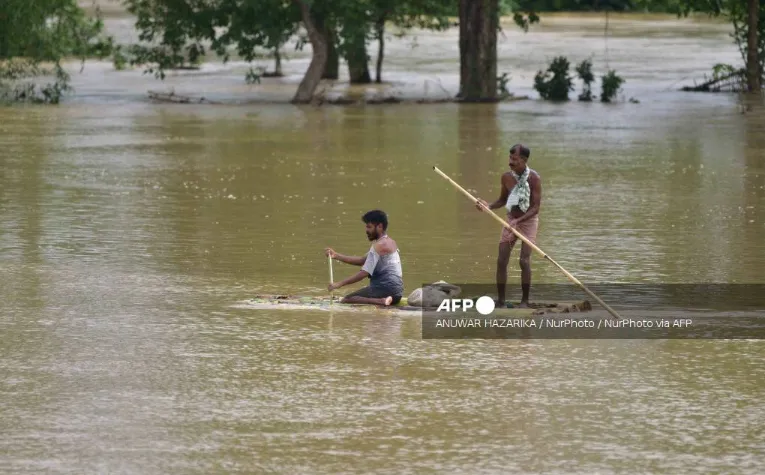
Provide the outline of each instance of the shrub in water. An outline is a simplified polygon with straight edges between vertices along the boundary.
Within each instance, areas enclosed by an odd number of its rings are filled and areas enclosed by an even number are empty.
[[[583,60],[576,68],[577,75],[583,82],[583,92],[579,96],[579,100],[588,102],[593,100],[592,99],[591,83],[595,81],[595,77],[592,71],[592,64],[591,60]]]
[[[505,98],[511,96],[511,94],[507,88],[507,84],[509,83],[510,79],[507,73],[503,73],[501,76],[497,77],[498,86],[498,90],[501,98]]]
[[[540,71],[535,75],[534,87],[544,100],[559,101],[568,101],[568,92],[574,89],[572,79],[569,75],[569,62],[566,57],[561,56],[553,59],[545,72]]]
[[[601,102],[610,102],[616,96],[625,80],[616,74],[614,70],[610,70],[607,74],[602,77],[602,81]]]

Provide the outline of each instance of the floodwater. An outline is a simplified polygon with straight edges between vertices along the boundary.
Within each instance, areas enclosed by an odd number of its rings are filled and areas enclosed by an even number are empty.
[[[564,473],[760,473],[765,464],[763,344],[715,340],[587,340],[423,341],[418,318],[368,313],[254,310],[238,304],[257,293],[325,294],[328,275],[324,246],[357,256],[369,248],[359,216],[377,206],[390,213],[390,233],[401,247],[407,293],[426,281],[492,282],[499,227],[432,171],[433,164],[484,199],[496,197],[509,146],[521,140],[532,148],[531,165],[545,180],[538,246],[585,283],[765,282],[765,115],[756,103],[746,112],[735,95],[677,93],[680,82],[698,78],[715,63],[739,60],[723,25],[653,21],[615,23],[607,44],[609,65],[626,78],[625,95],[641,102],[547,104],[534,99],[497,105],[412,105],[300,108],[284,104],[239,104],[271,93],[243,84],[243,66],[213,64],[159,83],[137,71],[115,72],[106,64],[91,63],[73,77],[78,94],[60,106],[0,109],[0,326],[0,471],[11,473]],[[531,95],[532,72],[553,55],[568,54],[577,61],[593,53],[596,67],[605,61],[602,20],[559,18],[526,34],[508,28],[502,41],[500,70],[511,71],[510,91]],[[456,33],[452,32],[401,39],[388,50],[387,77],[413,94],[434,76],[448,89],[456,85]],[[152,104],[145,90],[169,87],[229,102],[222,105]],[[536,256],[532,261],[535,283],[567,282],[563,273]],[[511,297],[517,297],[517,252],[508,268]],[[285,63],[288,85],[307,63],[299,59]],[[126,20],[117,16],[106,24],[124,33]],[[336,262],[336,280],[354,271]]]

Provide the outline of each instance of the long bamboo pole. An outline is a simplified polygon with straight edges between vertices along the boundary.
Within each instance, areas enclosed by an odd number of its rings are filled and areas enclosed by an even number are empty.
[[[328,257],[329,270],[330,278],[330,284],[334,284],[333,273],[333,265],[331,253]],[[334,291],[330,291],[330,305],[332,305],[334,298]]]

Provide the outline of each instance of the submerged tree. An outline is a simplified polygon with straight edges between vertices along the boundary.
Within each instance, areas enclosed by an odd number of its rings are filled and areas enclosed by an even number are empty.
[[[595,81],[595,77],[592,71],[592,61],[588,59],[581,62],[576,68],[577,75],[583,81],[583,90],[579,97],[579,101],[592,102],[592,93],[591,84]]]
[[[734,28],[733,38],[739,48],[745,65],[744,74],[747,89],[751,92],[760,93],[765,69],[765,2],[761,0],[640,0],[641,5],[657,8],[662,5],[668,10],[682,16],[686,16],[693,12],[705,13],[712,16],[721,16],[730,20]]]
[[[311,9],[306,0],[292,0],[299,6],[303,23],[308,33],[312,47],[312,58],[309,67],[304,76],[293,99],[294,103],[302,104],[309,103],[313,98],[314,92],[319,84],[324,71],[327,59],[327,38],[325,33],[321,30],[317,28],[313,21]]]
[[[751,92],[760,92],[762,88],[763,73],[765,72],[765,3],[760,0],[748,0],[748,5],[746,22],[747,44],[746,52],[747,78],[748,90]],[[737,24],[734,19],[734,24],[738,34],[743,33]],[[739,45],[744,41],[738,40]]]
[[[227,62],[233,52],[249,62],[257,57],[259,48],[276,52],[277,65],[281,65],[278,51],[295,32],[303,18],[303,10],[310,11],[309,6],[303,1],[286,2],[281,0],[222,0],[215,2],[197,2],[170,0],[125,0],[126,9],[136,17],[136,26],[141,44],[130,47],[132,65],[148,65],[147,71],[163,79],[165,70],[196,63],[208,53],[208,48]],[[313,25],[309,16],[306,28],[311,35]]]
[[[532,23],[538,22],[539,18],[534,12],[535,0],[521,0],[508,5],[506,1],[494,0],[459,0],[459,11],[460,87],[458,98],[465,102],[493,102],[498,100],[497,49],[497,34],[500,28],[499,20],[500,14],[512,12],[515,23],[526,31]]]
[[[338,79],[339,57],[347,59],[351,83],[371,82],[368,64],[367,42],[373,39],[381,40],[377,69],[378,82],[381,76],[383,39],[385,22],[389,20],[396,24],[432,27],[447,24],[445,11],[454,0],[219,0],[212,2],[181,0],[125,0],[129,11],[137,17],[136,25],[143,45],[131,47],[133,64],[145,64],[161,79],[164,70],[198,60],[207,53],[204,44],[227,61],[233,47],[239,56],[250,62],[256,56],[258,49],[276,51],[303,26],[306,36],[300,36],[297,43],[298,48],[307,43],[311,44],[312,60],[292,100],[296,103],[310,102],[321,79]],[[428,16],[437,16],[437,22],[427,20]]]
[[[468,102],[497,101],[497,32],[499,28],[499,0],[460,0],[459,7],[460,30],[459,35],[460,65],[460,90],[458,96],[461,100]]]
[[[444,30],[454,25],[448,17],[456,14],[456,0],[331,0],[312,4],[312,16],[317,27],[324,35],[327,41],[328,55],[323,79],[338,79],[339,58],[343,58],[347,61],[349,81],[353,84],[361,84],[373,82],[369,66],[370,56],[368,50],[369,42],[377,40],[378,46],[377,59],[375,67],[375,82],[382,83],[382,67],[385,55],[385,42],[386,24],[390,23],[404,31],[414,28],[437,30]]]
[[[51,103],[58,103],[63,94],[70,89],[69,76],[60,63],[68,57],[78,57],[82,59],[90,55],[102,56],[108,54],[108,42],[99,37],[102,30],[102,24],[99,18],[89,18],[78,5],[76,0],[4,0],[0,5],[0,102],[21,101]],[[54,81],[43,85],[35,83],[41,77],[51,77]]]

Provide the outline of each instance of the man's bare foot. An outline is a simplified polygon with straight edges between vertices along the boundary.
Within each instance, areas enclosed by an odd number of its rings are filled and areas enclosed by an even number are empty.
[[[528,302],[522,301],[521,301],[518,306],[518,308],[528,308],[529,306]]]
[[[385,306],[389,306],[392,304],[393,298],[390,296],[389,296],[384,299],[384,304]]]

